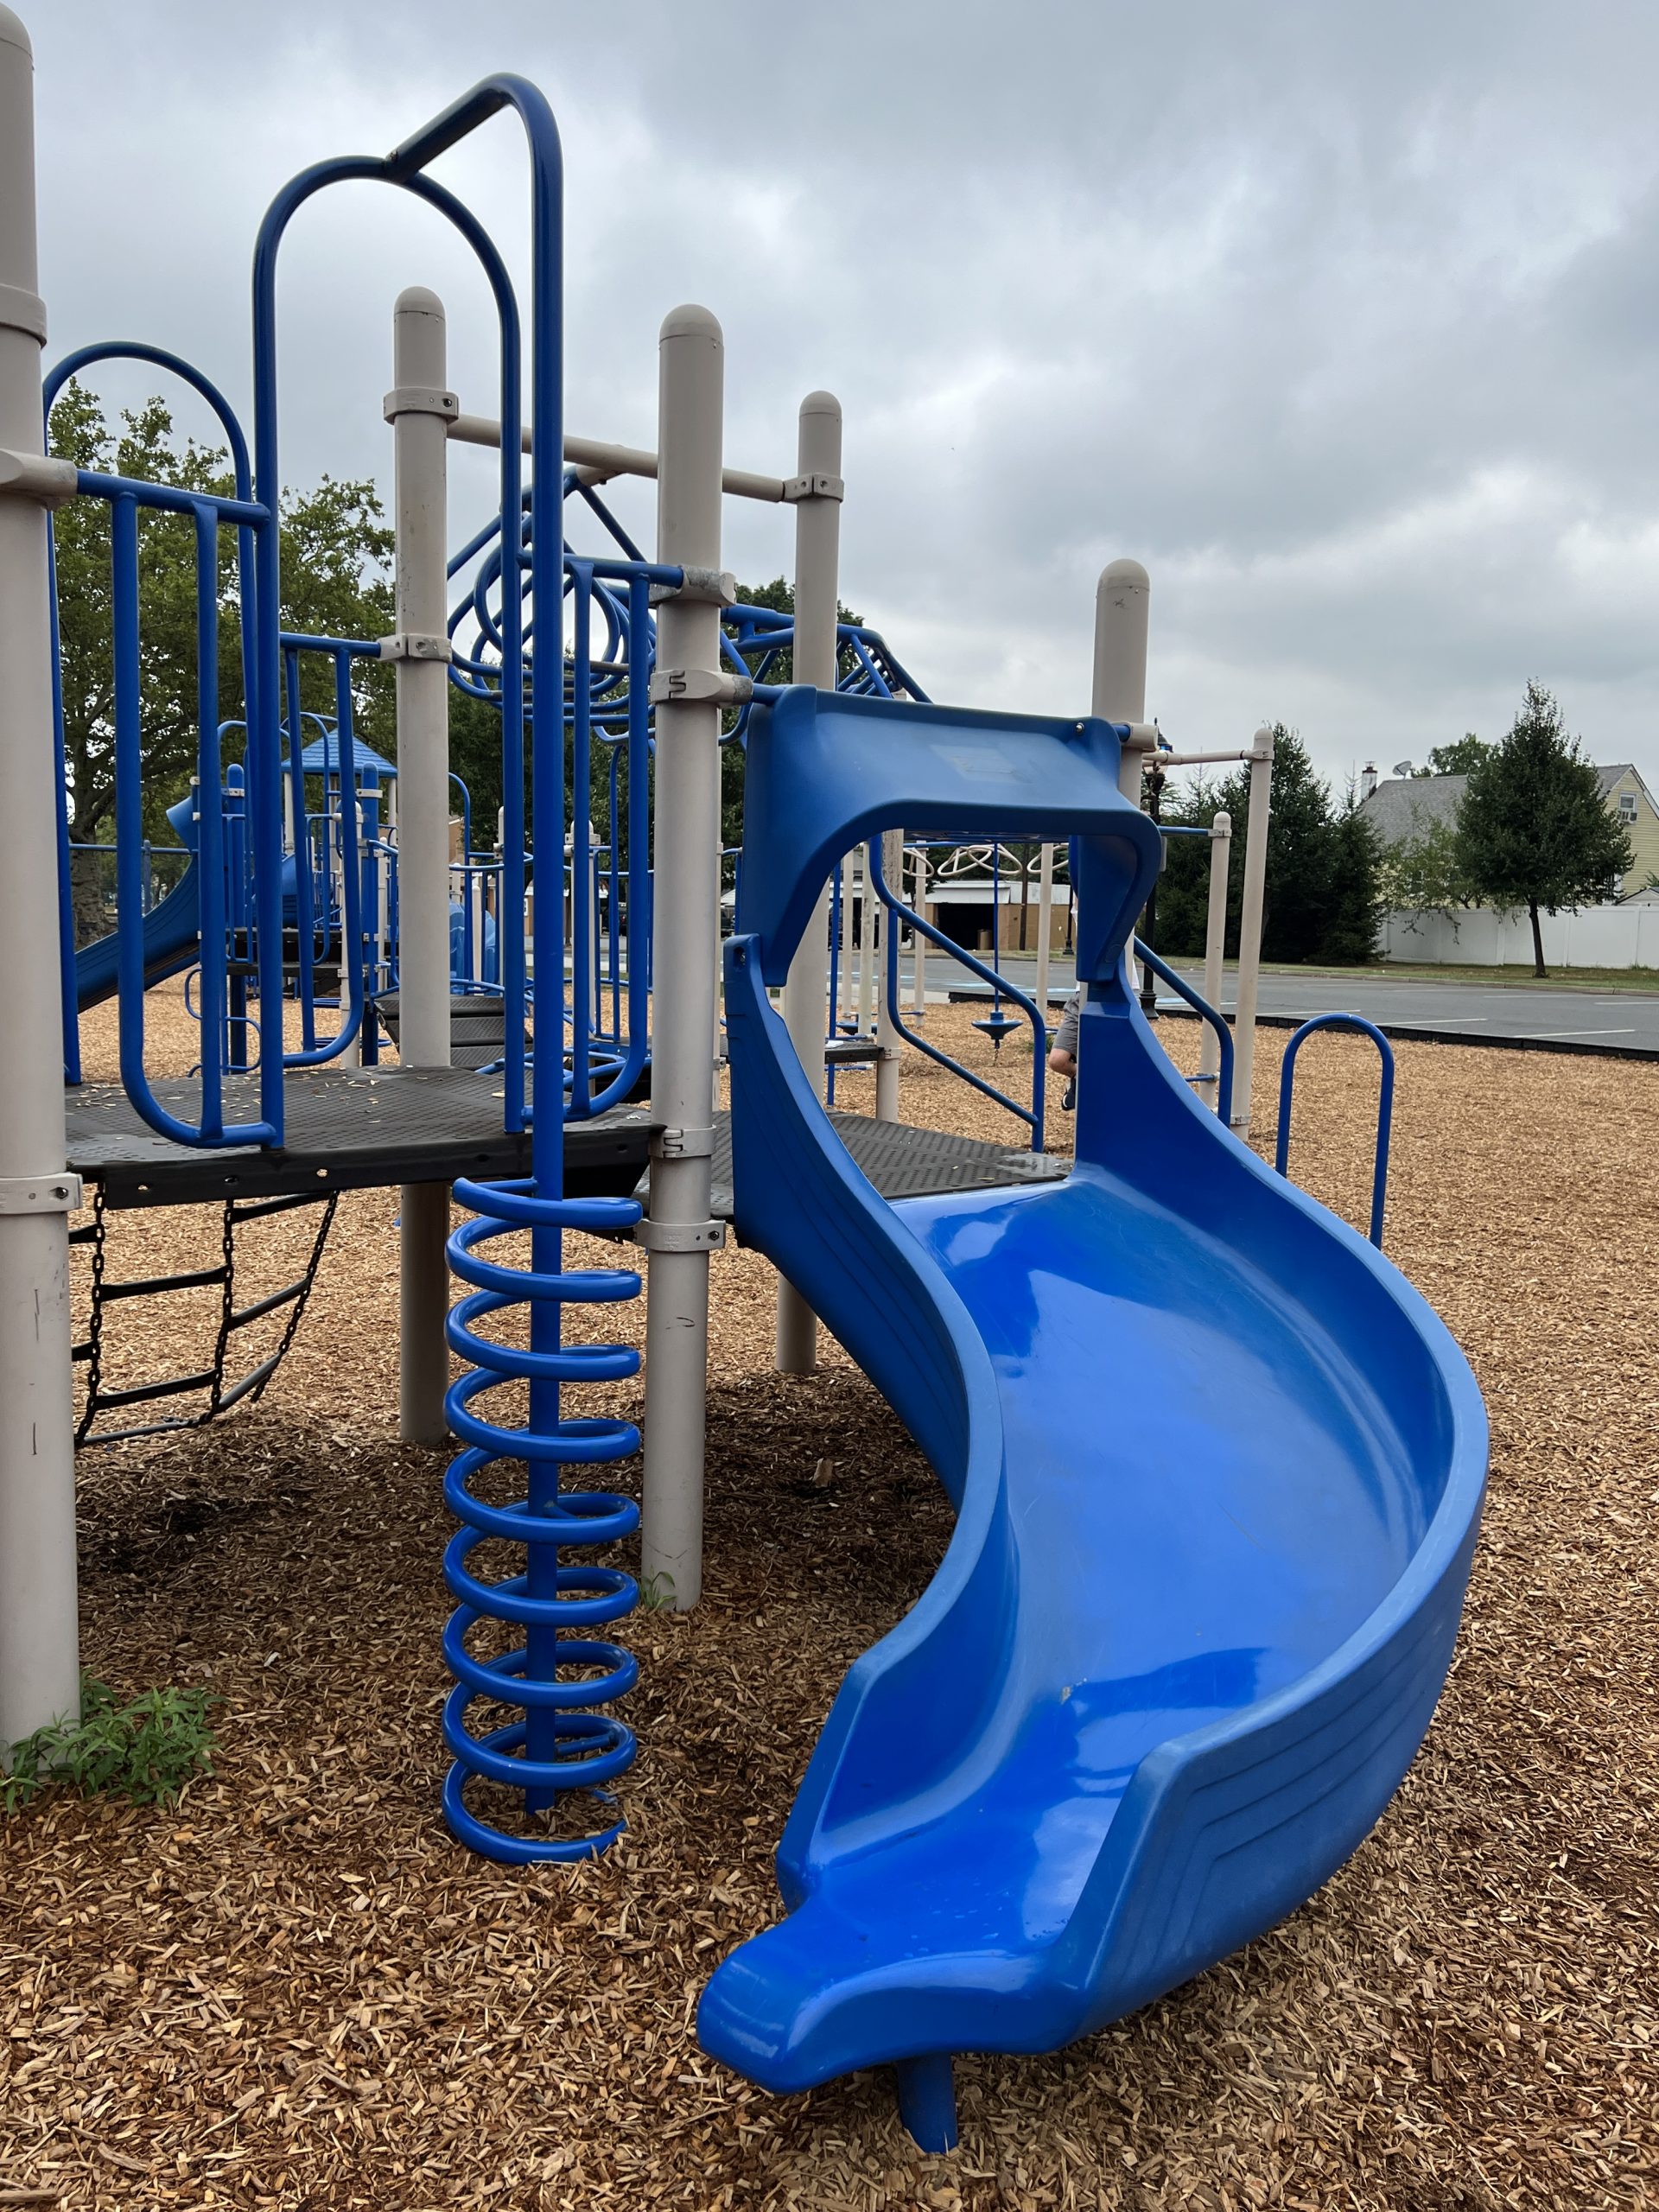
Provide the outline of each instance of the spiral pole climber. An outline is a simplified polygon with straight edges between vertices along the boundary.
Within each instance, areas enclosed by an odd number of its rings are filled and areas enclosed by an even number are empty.
[[[560,1467],[613,1464],[639,1450],[639,1429],[617,1417],[564,1417],[559,1402],[562,1385],[627,1380],[640,1370],[639,1351],[627,1344],[560,1344],[560,1314],[563,1306],[617,1303],[639,1295],[641,1278],[631,1269],[565,1270],[561,1250],[563,1231],[629,1232],[642,1211],[631,1198],[545,1198],[528,1182],[455,1185],[455,1198],[475,1215],[449,1237],[449,1267],[472,1289],[448,1314],[448,1343],[471,1367],[448,1388],[444,1410],[462,1449],[447,1471],[445,1503],[463,1525],[445,1550],[444,1580],[458,1604],[443,1632],[444,1657],[457,1683],[446,1705],[443,1732],[454,1760],[443,1789],[445,1820],[460,1842],[507,1864],[583,1858],[604,1850],[622,1830],[620,1820],[587,1834],[512,1836],[477,1816],[464,1801],[471,1777],[524,1790],[526,1813],[546,1811],[570,1792],[600,1793],[633,1763],[636,1740],[625,1722],[593,1710],[624,1695],[638,1679],[637,1661],[620,1646],[588,1633],[631,1612],[639,1597],[634,1578],[616,1567],[562,1564],[561,1553],[621,1541],[639,1529],[639,1504],[619,1493],[561,1489]],[[505,1508],[486,1503],[472,1486],[483,1470],[506,1460],[524,1465],[526,1496]],[[476,1547],[493,1538],[524,1548],[523,1572],[493,1582],[479,1579],[468,1563]],[[480,1396],[516,1382],[527,1385],[527,1415],[521,1424],[486,1418],[473,1408]],[[478,1656],[468,1646],[469,1631],[486,1618],[521,1626],[524,1643],[497,1656]],[[477,1737],[467,1726],[469,1709],[479,1698],[521,1706],[524,1717]],[[480,1332],[480,1321],[528,1306],[530,1346],[505,1344]],[[480,1246],[518,1231],[529,1231],[530,1265],[508,1267],[480,1255]]]

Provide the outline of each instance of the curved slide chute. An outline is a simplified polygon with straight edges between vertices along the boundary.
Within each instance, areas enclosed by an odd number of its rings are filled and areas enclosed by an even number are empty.
[[[1450,1662],[1484,1486],[1487,1427],[1474,1379],[1442,1324],[1389,1262],[1222,1128],[1161,1052],[1123,981],[1123,948],[1158,864],[1156,829],[1118,792],[1119,731],[1106,723],[994,716],[798,689],[753,717],[747,775],[743,908],[726,969],[737,1226],[806,1296],[920,1443],[957,1508],[952,1542],[924,1598],[847,1675],[810,1764],[777,1856],[786,1919],[741,1946],[714,1974],[698,2013],[704,2047],[766,2088],[792,2092],[874,2063],[897,2063],[904,2117],[926,2148],[955,2139],[950,2057],[960,2050],[1046,2051],[1098,2029],[1216,1962],[1296,1908],[1350,1855],[1384,1809],[1427,1730]],[[852,842],[896,827],[1074,840],[1082,1009],[1077,1166],[1065,1183],[885,1203],[853,1164],[807,1083],[766,992],[781,982],[828,868]]]
[[[193,798],[187,797],[168,810],[168,820],[192,855],[176,886],[143,918],[143,976],[145,990],[196,963],[200,948],[200,885],[195,846]],[[77,1002],[82,1011],[114,995],[118,988],[118,932],[112,932],[82,947],[75,955]]]

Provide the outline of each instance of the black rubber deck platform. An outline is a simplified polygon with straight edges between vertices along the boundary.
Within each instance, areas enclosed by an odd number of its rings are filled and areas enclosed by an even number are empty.
[[[849,1113],[833,1113],[829,1116],[856,1164],[884,1198],[894,1200],[949,1192],[982,1190],[1014,1184],[1064,1179],[1071,1160],[997,1146],[957,1135]],[[720,1219],[733,1217],[732,1160],[729,1116],[718,1115],[711,1177],[711,1212]],[[640,1178],[637,1196],[648,1196],[649,1172]]]
[[[529,1173],[530,1138],[502,1132],[502,1079],[461,1069],[421,1070],[391,1067],[322,1071],[288,1081],[284,1148],[196,1148],[160,1136],[142,1122],[118,1084],[86,1084],[66,1092],[69,1167],[104,1188],[107,1205],[121,1209],[471,1178],[499,1179]],[[849,1113],[830,1116],[856,1163],[885,1197],[899,1198],[1063,1178],[1070,1163],[951,1135]],[[570,1195],[646,1193],[651,1110],[635,1105],[566,1126],[564,1182]],[[713,1162],[713,1211],[721,1219],[732,1217],[730,1122],[721,1115]],[[181,1118],[194,1119],[200,1107],[194,1081],[161,1081],[153,1085],[159,1103]],[[251,1119],[257,1112],[257,1079],[236,1077],[225,1082],[226,1119]]]
[[[130,1208],[223,1198],[475,1178],[501,1179],[529,1173],[530,1137],[503,1133],[503,1079],[463,1069],[408,1069],[395,1065],[374,1069],[322,1071],[289,1077],[283,1148],[200,1148],[176,1144],[143,1124],[119,1084],[87,1084],[66,1091],[69,1166],[100,1184],[111,1207]],[[648,1158],[650,1117],[647,1109],[626,1106],[566,1130],[566,1183],[572,1195],[627,1194]],[[200,1114],[200,1086],[194,1081],[157,1081],[153,1087],[159,1103],[185,1120]],[[224,1084],[226,1120],[252,1120],[258,1112],[257,1077],[232,1077]]]

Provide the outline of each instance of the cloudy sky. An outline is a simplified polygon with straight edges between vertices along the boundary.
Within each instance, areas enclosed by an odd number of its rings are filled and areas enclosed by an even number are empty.
[[[319,156],[384,150],[483,73],[514,68],[540,82],[559,113],[568,168],[568,424],[582,434],[654,445],[656,328],[677,301],[705,302],[726,329],[728,460],[786,473],[800,395],[827,385],[846,412],[843,592],[938,697],[1070,711],[1086,702],[1093,580],[1107,558],[1133,552],[1154,578],[1151,707],[1179,743],[1216,747],[1275,717],[1299,726],[1326,774],[1414,757],[1468,728],[1501,734],[1529,676],[1553,687],[1597,760],[1634,759],[1659,789],[1659,10],[1605,0],[1577,10],[1521,0],[1357,6],[1192,0],[1155,10],[1094,0],[909,0],[741,10],[661,0],[601,10],[553,0],[459,10],[423,0],[223,4],[223,0],[31,0],[38,67],[42,262],[54,353],[95,337],[137,336],[178,347],[245,400],[249,252],[257,219],[280,181]],[[431,283],[450,308],[451,378],[469,409],[493,413],[495,347],[483,287],[436,217],[385,188],[351,187],[313,204],[291,231],[283,281],[285,474],[389,473],[389,315],[401,286]],[[522,145],[506,117],[438,165],[523,266],[526,199]],[[789,523],[778,511],[730,501],[726,559],[756,581],[788,568]],[[486,459],[459,454],[454,478],[457,531],[487,508]],[[126,403],[156,383],[109,375],[102,389]]]

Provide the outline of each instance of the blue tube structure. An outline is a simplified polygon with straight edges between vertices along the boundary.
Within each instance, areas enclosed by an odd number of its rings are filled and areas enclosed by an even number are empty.
[[[1381,1067],[1369,1237],[1379,1251],[1382,1248],[1395,1083],[1395,1056],[1390,1043],[1379,1027],[1352,1013],[1333,1012],[1310,1019],[1294,1032],[1287,1045],[1281,1067],[1275,1159],[1276,1172],[1287,1178],[1295,1064],[1304,1042],[1318,1031],[1335,1029],[1351,1030],[1368,1036],[1377,1047]]]

